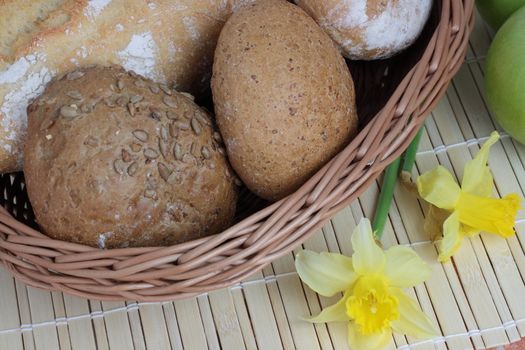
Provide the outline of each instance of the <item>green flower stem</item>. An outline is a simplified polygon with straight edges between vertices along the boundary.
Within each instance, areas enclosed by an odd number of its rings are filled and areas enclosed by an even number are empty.
[[[395,161],[388,166],[386,170],[381,191],[372,225],[373,230],[377,240],[381,240],[388,215],[393,198],[394,191],[398,176],[401,163],[401,157],[398,157]]]
[[[386,222],[393,198],[394,192],[401,166],[401,162],[403,161],[402,170],[405,172],[411,173],[414,165],[418,147],[421,139],[423,129],[421,128],[403,155],[398,158],[392,163],[386,169],[382,187],[376,210],[372,224],[372,227],[377,240],[381,240]]]
[[[415,164],[416,156],[419,145],[423,132],[423,128],[421,128],[418,132],[413,140],[407,149],[404,154],[403,166],[402,170],[411,173],[414,165]]]

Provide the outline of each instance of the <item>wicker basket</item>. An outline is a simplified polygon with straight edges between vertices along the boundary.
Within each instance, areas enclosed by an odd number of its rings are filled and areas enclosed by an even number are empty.
[[[238,282],[299,245],[341,209],[365,191],[387,165],[403,152],[437,101],[444,93],[449,82],[462,64],[473,24],[474,0],[435,0],[431,18],[418,42],[408,50],[392,59],[381,61],[348,63],[355,80],[358,96],[358,109],[362,127],[360,133],[346,149],[333,159],[294,194],[276,203],[268,204],[245,191],[241,199],[237,224],[222,233],[190,242],[168,247],[131,248],[106,250],[50,239],[38,231],[25,189],[22,173],[2,175],[0,179],[3,195],[0,211],[0,259],[16,278],[38,288],[61,291],[78,296],[103,300],[125,300],[158,301],[184,298],[231,285]]]

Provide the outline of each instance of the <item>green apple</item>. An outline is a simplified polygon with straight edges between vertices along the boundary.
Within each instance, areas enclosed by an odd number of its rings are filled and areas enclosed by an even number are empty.
[[[486,93],[489,106],[496,120],[506,132],[521,143],[525,145],[525,7],[522,7],[502,26],[496,35],[488,53],[485,70],[485,77]]]
[[[523,6],[525,6],[525,0],[476,0],[477,5],[478,9],[482,16],[489,24],[493,29],[498,30],[509,17],[517,10]]]

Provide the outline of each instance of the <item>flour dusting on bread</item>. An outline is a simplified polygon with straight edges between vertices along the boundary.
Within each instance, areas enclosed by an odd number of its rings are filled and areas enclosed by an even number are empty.
[[[92,20],[94,20],[111,1],[112,0],[90,0],[84,12],[85,16]]]
[[[133,35],[127,47],[118,53],[118,57],[122,60],[122,65],[126,70],[133,71],[147,78],[164,83],[166,79],[156,69],[156,63],[158,52],[158,48],[151,32],[144,32],[144,33]]]

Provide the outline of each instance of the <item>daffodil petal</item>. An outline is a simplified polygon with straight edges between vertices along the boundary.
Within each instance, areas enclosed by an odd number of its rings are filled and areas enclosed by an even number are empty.
[[[381,350],[385,348],[389,341],[391,341],[391,331],[384,331],[379,333],[375,333],[370,335],[365,335],[360,332],[357,325],[350,321],[348,328],[348,342],[350,349],[355,350]]]
[[[397,333],[408,335],[415,338],[422,339],[432,338],[433,337],[438,336],[439,332],[434,324],[426,314],[422,312],[417,302],[404,293],[401,289],[396,288],[392,288],[391,293],[395,295],[399,302],[399,310],[400,318],[391,323],[393,330]]]
[[[484,197],[490,197],[493,191],[493,178],[489,168],[487,165],[490,148],[496,143],[497,143],[500,137],[498,132],[494,131],[475,157],[465,165],[464,173],[461,186],[463,191],[465,191],[473,195]]]
[[[459,197],[460,192],[460,188],[449,171],[442,166],[438,166],[433,170],[426,173],[418,177],[417,182],[418,191],[421,197],[426,201],[442,209],[453,210]]]
[[[383,250],[376,244],[369,219],[362,219],[352,234],[351,240],[354,253],[352,257],[353,265],[355,272],[360,275],[382,272],[384,268],[386,259]]]
[[[340,254],[324,252],[320,253],[305,250],[300,252],[296,255],[295,264],[298,273],[302,281],[308,285],[313,290],[319,294],[328,297],[332,296],[339,292],[347,290],[354,282],[356,278],[352,265],[352,259]]]
[[[445,262],[449,261],[451,256],[458,250],[461,244],[462,236],[460,228],[459,215],[455,211],[445,222],[443,225],[443,238],[440,243],[439,248],[439,256],[438,258],[440,262]]]
[[[407,247],[399,246],[395,246],[388,249],[385,253],[386,257],[385,274],[388,278],[391,286],[404,288],[408,287],[412,287],[421,283],[428,279],[431,274],[431,270],[427,264],[420,258],[414,250]]]
[[[345,296],[339,301],[335,304],[328,307],[324,309],[316,316],[306,318],[307,321],[314,323],[342,322],[349,321],[350,319],[346,312],[346,301],[347,297]]]

